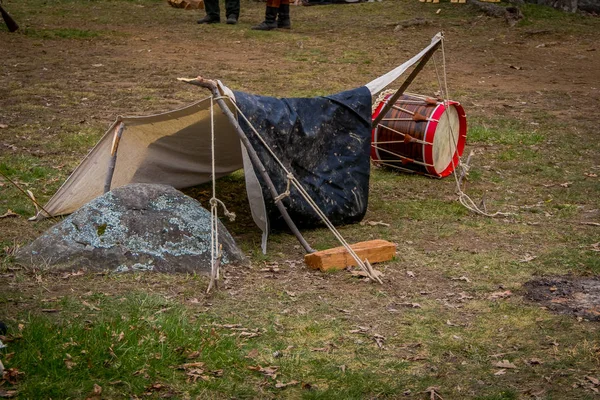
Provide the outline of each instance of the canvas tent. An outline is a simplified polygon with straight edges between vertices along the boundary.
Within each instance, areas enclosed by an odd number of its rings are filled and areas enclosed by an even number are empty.
[[[117,131],[123,125],[112,182],[112,188],[132,183],[152,183],[167,184],[179,189],[201,184],[211,180],[212,145],[211,132],[214,128],[215,177],[219,178],[244,167],[247,193],[254,221],[263,232],[263,251],[265,251],[270,219],[274,220],[270,201],[266,202],[260,181],[244,148],[240,143],[235,128],[221,112],[211,113],[211,96],[180,109],[165,113],[143,117],[119,117],[102,138],[43,208],[52,216],[69,214],[103,193],[105,179]],[[311,195],[319,199],[318,203],[336,223],[354,222],[364,216],[368,191],[370,99],[399,77],[443,39],[439,33],[421,52],[397,68],[359,88],[331,96],[309,99],[274,99],[231,91],[219,81],[219,92],[231,100],[260,128],[259,132],[271,146],[280,146],[276,156],[284,158],[294,174],[303,177],[302,183],[312,188]],[[285,201],[290,214],[301,221],[310,220],[310,212],[293,194]],[[279,192],[285,190],[286,179],[269,160],[268,153],[262,152],[261,159],[275,178]],[[294,141],[298,143],[291,151],[284,146]],[[311,148],[312,154],[300,151],[307,146]],[[254,139],[253,148],[258,149],[262,146]],[[251,129],[241,121],[240,125],[246,131]],[[42,218],[44,213],[39,213],[35,218]]]

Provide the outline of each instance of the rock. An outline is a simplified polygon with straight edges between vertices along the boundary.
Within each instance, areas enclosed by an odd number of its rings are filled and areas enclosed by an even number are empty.
[[[20,263],[42,266],[52,266],[54,270],[61,270],[85,267],[96,270],[108,270],[116,272],[135,271],[182,272],[193,272],[206,273],[210,272],[211,218],[210,212],[202,207],[198,201],[187,196],[170,186],[150,184],[131,184],[111,191],[93,200],[47,231],[33,242],[18,252],[17,259]],[[222,245],[222,264],[237,263],[243,261],[243,256],[227,229],[219,222],[219,241]]]

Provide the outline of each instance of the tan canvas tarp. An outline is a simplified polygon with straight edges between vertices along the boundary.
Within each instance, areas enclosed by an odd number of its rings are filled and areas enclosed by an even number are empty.
[[[114,133],[122,121],[125,125],[119,145],[115,170],[112,182],[112,188],[118,187],[131,183],[149,183],[166,184],[179,188],[189,187],[211,181],[211,137],[210,98],[206,98],[181,109],[147,117],[119,117],[59,190],[43,208],[53,216],[72,213],[83,205],[102,194],[109,164]],[[243,167],[240,143],[235,129],[221,112],[214,112],[215,137],[215,169],[217,178],[228,174]]]

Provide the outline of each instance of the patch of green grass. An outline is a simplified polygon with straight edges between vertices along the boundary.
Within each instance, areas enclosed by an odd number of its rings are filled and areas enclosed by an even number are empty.
[[[48,194],[54,190],[57,186],[59,182],[47,182],[52,177],[57,176],[57,171],[39,158],[28,155],[18,155],[16,156],[6,157],[0,156],[0,170],[14,182],[24,191],[31,190],[39,203],[43,203]],[[0,207],[3,208],[11,209],[18,214],[31,216],[34,213],[35,209],[31,201],[18,189],[9,182],[4,182],[4,186],[0,194]],[[0,178],[0,181],[4,181],[4,178]]]
[[[510,119],[498,119],[488,120],[474,119],[469,128],[468,135],[468,140],[472,142],[480,142],[488,144],[517,145],[532,145],[542,143],[545,139],[545,135],[537,131],[528,130],[521,121]]]
[[[25,379],[18,387],[20,395],[29,398],[84,397],[92,393],[94,384],[101,385],[106,396],[116,396],[120,394],[140,395],[147,390],[152,391],[151,385],[160,382],[174,392],[198,392],[203,386],[214,389],[218,387],[231,395],[254,393],[240,378],[239,370],[243,371],[247,363],[239,347],[237,338],[210,327],[212,320],[206,316],[196,319],[185,313],[183,309],[159,297],[140,294],[132,294],[117,299],[101,298],[97,300],[87,299],[94,304],[95,313],[81,317],[82,303],[69,298],[56,305],[62,309],[61,314],[55,317],[36,314],[30,314],[23,322],[22,338],[11,349],[16,353],[9,365],[25,372]],[[175,367],[188,362],[198,361],[186,359],[186,355],[196,351],[200,352],[199,358],[205,363],[206,382],[197,385],[187,384],[185,373]],[[215,383],[211,371],[225,369],[223,382]]]

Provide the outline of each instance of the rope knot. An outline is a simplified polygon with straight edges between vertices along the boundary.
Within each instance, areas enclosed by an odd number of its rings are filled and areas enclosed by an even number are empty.
[[[295,179],[294,175],[290,172],[288,172],[286,176],[287,180],[287,183],[286,190],[275,198],[274,201],[276,203],[280,201],[285,198],[290,196],[290,186],[291,182]]]
[[[211,210],[213,210],[218,207],[219,203],[222,207],[224,212],[224,214],[230,221],[234,221],[237,215],[233,212],[229,212],[224,203],[220,200],[215,197],[212,197],[209,202],[211,206]]]

